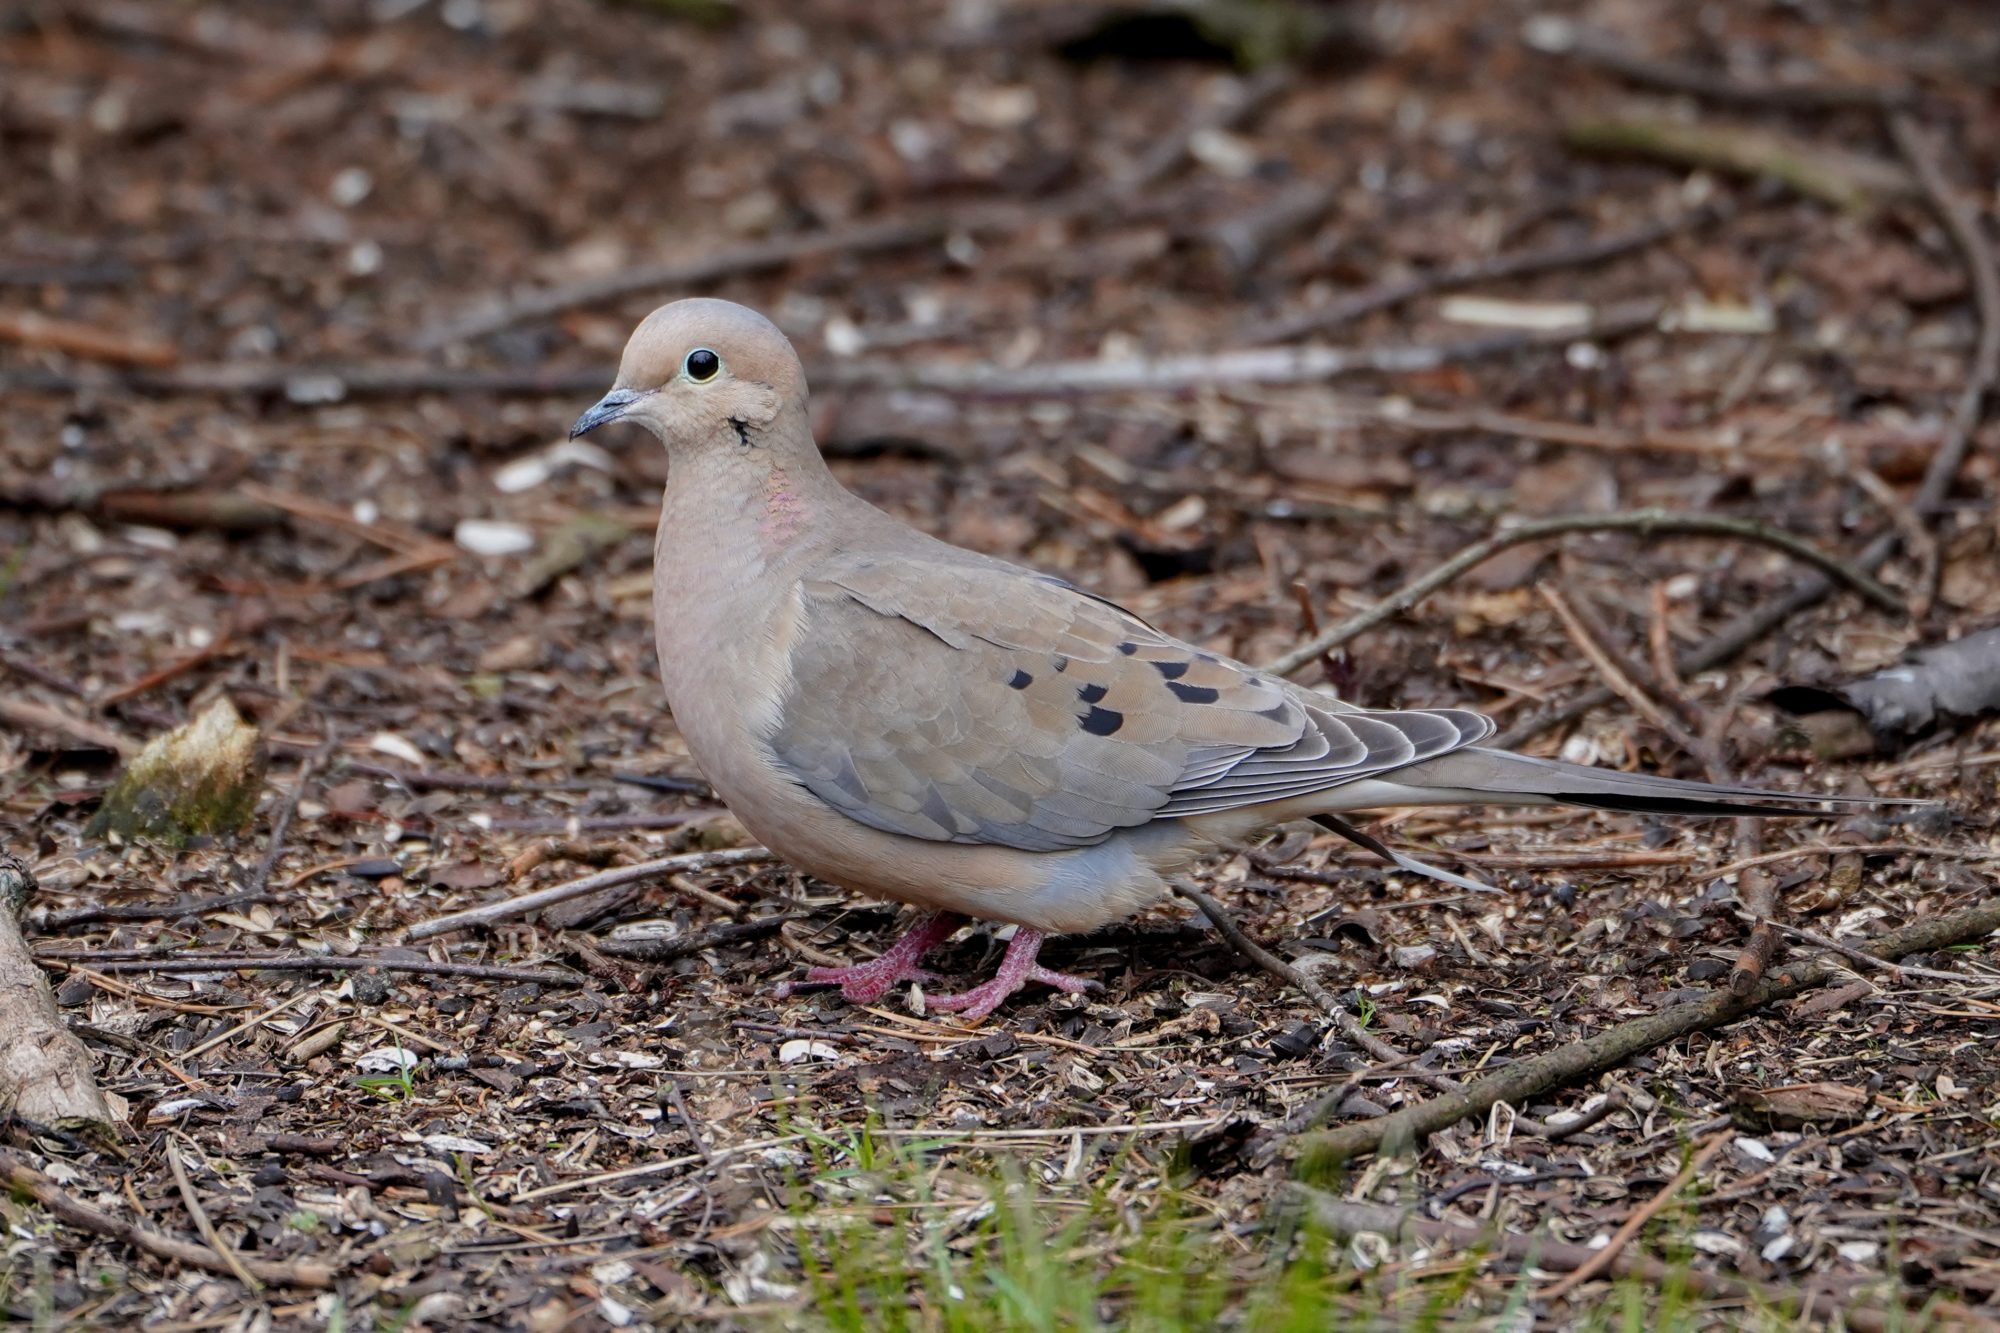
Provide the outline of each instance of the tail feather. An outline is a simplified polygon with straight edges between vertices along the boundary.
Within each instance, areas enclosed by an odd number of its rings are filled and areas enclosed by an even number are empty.
[[[1697,816],[1803,816],[1828,814],[1830,809],[1925,804],[1920,801],[1892,798],[1789,793],[1751,787],[1695,782],[1599,768],[1472,746],[1395,771],[1385,777],[1399,785],[1436,793],[1439,803],[1497,801],[1565,804],[1610,810]]]

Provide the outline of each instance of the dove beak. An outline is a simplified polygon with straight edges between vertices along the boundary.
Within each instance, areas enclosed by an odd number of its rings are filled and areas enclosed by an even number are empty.
[[[569,433],[569,438],[575,439],[608,422],[619,419],[636,402],[643,396],[639,391],[629,389],[614,388],[578,418]]]

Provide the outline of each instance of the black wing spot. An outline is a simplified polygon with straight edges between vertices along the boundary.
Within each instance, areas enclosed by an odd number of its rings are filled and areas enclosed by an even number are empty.
[[[1016,690],[1023,690],[1033,683],[1033,676],[1023,670],[1017,669],[1007,683],[1012,688]]]
[[[1088,712],[1079,718],[1081,729],[1087,733],[1099,736],[1110,736],[1121,728],[1125,719],[1123,713],[1094,706]]]
[[[1055,654],[1052,658],[1053,669],[1059,673],[1065,672],[1070,662],[1069,658],[1061,654]]]
[[[1163,678],[1170,681],[1177,680],[1189,670],[1190,663],[1184,661],[1162,660],[1155,660],[1151,664],[1159,671]]]
[[[1216,702],[1219,698],[1219,690],[1215,688],[1191,685],[1178,681],[1169,681],[1167,687],[1177,698],[1186,703],[1197,704],[1207,704]]]
[[[1095,704],[1102,700],[1108,692],[1107,687],[1100,684],[1091,683],[1080,687],[1078,691],[1078,697],[1084,704]]]
[[[1133,641],[1127,640],[1117,644],[1117,651],[1124,655],[1129,656],[1135,654],[1139,649],[1139,645]]]

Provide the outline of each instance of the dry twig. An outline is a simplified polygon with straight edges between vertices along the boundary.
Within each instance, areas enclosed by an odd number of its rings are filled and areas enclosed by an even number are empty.
[[[1569,57],[1643,86],[1690,95],[1707,101],[1768,108],[1802,110],[1873,109],[1905,104],[1916,96],[1911,88],[1826,84],[1752,82],[1697,65],[1654,57],[1631,50],[1604,34],[1562,18],[1542,17],[1532,21],[1526,34],[1527,45],[1550,56]]]
[[[1373,1151],[1401,1151],[1430,1133],[1486,1111],[1500,1100],[1518,1105],[1553,1088],[1680,1037],[1731,1022],[1760,1007],[1820,986],[1843,969],[1832,957],[1817,957],[1790,965],[1746,998],[1724,989],[1617,1026],[1588,1038],[1514,1063],[1455,1092],[1409,1105],[1377,1119],[1299,1136],[1294,1143],[1297,1174],[1307,1180],[1325,1179],[1354,1156]],[[1970,941],[2000,930],[2000,902],[1990,902],[1917,922],[1876,939],[1876,951],[1884,960]]]
[[[1242,327],[1238,334],[1239,340],[1259,345],[1281,343],[1350,323],[1357,319],[1425,297],[1491,283],[1593,266],[1648,248],[1677,235],[1705,227],[1726,215],[1721,205],[1705,205],[1627,231],[1455,263],[1409,277],[1382,283],[1319,306]]]
[[[1347,1039],[1381,1060],[1401,1063],[1409,1058],[1363,1028],[1330,992],[1307,974],[1276,956],[1249,938],[1215,899],[1185,881],[1173,880],[1168,882],[1173,892],[1197,906],[1237,952],[1270,975],[1304,994]],[[1411,1071],[1411,1076],[1428,1080],[1443,1078],[1424,1071]]]
[[[128,1245],[159,1258],[207,1271],[236,1276],[231,1267],[210,1247],[113,1216],[70,1198],[55,1182],[10,1153],[0,1149],[0,1176],[14,1189],[38,1203],[63,1222]],[[324,1288],[333,1285],[335,1266],[315,1260],[278,1261],[239,1255],[239,1262],[253,1278],[272,1286]]]
[[[72,970],[109,974],[133,973],[196,974],[231,971],[314,972],[373,971],[459,977],[558,986],[579,986],[587,980],[580,974],[551,969],[369,955],[241,954],[176,952],[168,956],[140,951],[70,953],[41,951],[36,954],[36,962],[60,964]]]
[[[1894,614],[1901,614],[1902,604],[1895,594],[1866,572],[1786,532],[1754,520],[1711,515],[1681,514],[1657,508],[1612,513],[1561,516],[1524,523],[1475,543],[1374,605],[1264,665],[1273,674],[1288,674],[1320,654],[1414,606],[1425,597],[1498,553],[1522,543],[1580,532],[1627,531],[1648,535],[1725,537],[1770,546],[1808,564]]]
[[[774,859],[773,854],[760,847],[683,854],[603,871],[558,885],[415,924],[402,933],[403,942],[415,942],[476,925],[485,925],[519,916],[598,891],[650,878],[763,862]]]
[[[226,1269],[253,1292],[261,1291],[264,1285],[246,1268],[242,1258],[221,1237],[196,1194],[176,1145],[169,1139],[165,1147],[166,1159],[185,1206],[202,1238],[222,1261]]]
[[[1643,1204],[1636,1208],[1612,1236],[1607,1244],[1561,1279],[1541,1291],[1537,1298],[1548,1302],[1559,1299],[1578,1286],[1610,1268],[1624,1248],[1653,1217],[1684,1189],[1729,1140],[1728,1133],[1717,1133],[1703,1142],[1680,1172],[1665,1186]]]

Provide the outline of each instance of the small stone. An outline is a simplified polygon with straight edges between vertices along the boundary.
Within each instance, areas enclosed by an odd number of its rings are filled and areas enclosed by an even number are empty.
[[[1422,968],[1437,958],[1437,951],[1433,946],[1425,945],[1401,946],[1390,949],[1391,960],[1395,966],[1407,969]]]
[[[386,976],[372,972],[357,972],[351,977],[351,991],[356,1001],[364,1005],[379,1006],[388,1000],[392,992],[392,987]]]
[[[228,699],[219,698],[199,718],[149,741],[110,790],[87,827],[86,836],[153,840],[178,849],[197,836],[234,833],[247,822],[261,795],[264,760],[258,729],[244,723]]]

